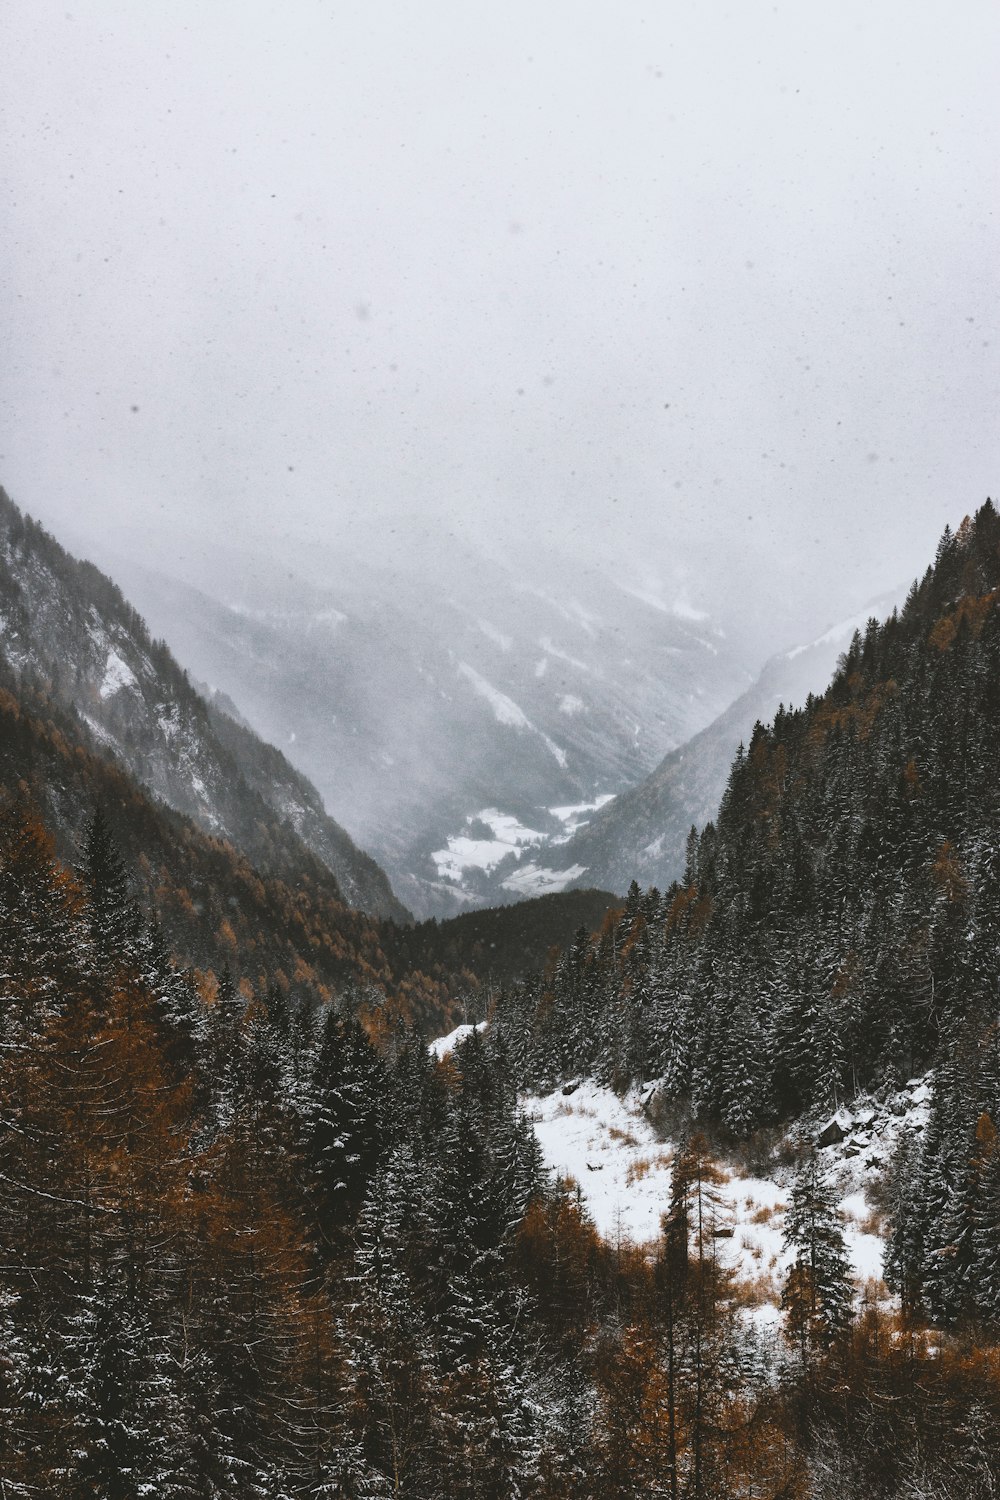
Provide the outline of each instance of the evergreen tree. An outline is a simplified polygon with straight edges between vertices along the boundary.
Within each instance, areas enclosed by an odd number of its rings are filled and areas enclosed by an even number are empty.
[[[799,1349],[803,1364],[815,1350],[825,1347],[847,1329],[851,1318],[852,1283],[841,1222],[832,1191],[824,1181],[815,1155],[809,1155],[800,1166],[793,1183],[783,1225],[783,1242],[794,1257],[786,1278],[782,1298],[789,1340]]]

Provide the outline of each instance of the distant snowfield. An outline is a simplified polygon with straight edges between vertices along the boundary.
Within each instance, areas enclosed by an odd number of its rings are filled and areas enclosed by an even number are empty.
[[[574,833],[588,822],[589,818],[583,815],[599,810],[615,799],[613,793],[598,795],[594,801],[570,805],[557,806],[549,809],[550,814],[562,822],[565,830],[562,834],[551,839],[552,844],[566,843]]]
[[[491,839],[476,838],[465,834],[449,837],[445,848],[433,852],[431,856],[436,866],[439,877],[460,882],[465,871],[472,869],[489,871],[512,853],[519,859],[523,849],[544,842],[545,834],[520,824],[517,819],[494,808],[486,808],[466,818],[466,827],[482,824],[492,832]]]
[[[510,876],[502,881],[502,888],[515,893],[523,899],[563,891],[571,881],[578,879],[586,872],[586,866],[575,865],[563,870],[555,870],[549,867],[529,863],[516,871]]]
[[[472,871],[490,872],[511,854],[519,861],[526,850],[547,848],[566,843],[571,835],[588,821],[588,816],[613,800],[613,794],[600,794],[593,801],[538,809],[542,822],[557,819],[563,830],[555,834],[527,827],[517,817],[490,806],[466,817],[465,827],[468,831],[448,836],[446,846],[431,853],[439,879],[460,886],[466,874]],[[563,890],[586,872],[586,866],[578,865],[558,870],[537,862],[522,865],[502,881],[502,888],[525,898]],[[471,831],[479,824],[490,832],[491,837],[475,836]]]

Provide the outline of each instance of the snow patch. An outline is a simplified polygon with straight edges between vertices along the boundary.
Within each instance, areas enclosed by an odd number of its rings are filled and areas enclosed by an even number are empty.
[[[117,740],[102,724],[87,713],[83,713],[82,718],[98,741],[117,750],[119,748]]]
[[[91,608],[88,613],[88,618],[86,625],[87,634],[99,652],[107,648],[109,638],[100,622],[100,618],[95,609]]]
[[[105,700],[124,689],[138,688],[138,682],[129,665],[112,649],[107,658],[103,680],[99,690],[100,699]]]
[[[429,1044],[429,1051],[440,1061],[474,1032],[483,1029],[485,1022],[473,1024],[462,1024],[446,1035],[432,1040]]]
[[[466,818],[466,827],[478,823],[485,824],[494,836],[490,839],[475,838],[468,835],[449,836],[446,848],[432,852],[431,857],[435,864],[439,877],[459,882],[467,869],[492,870],[511,853],[519,859],[523,849],[544,842],[544,834],[524,826],[514,816],[503,813],[495,808],[488,808]]]
[[[505,634],[489,621],[479,618],[476,623],[483,635],[505,652],[509,652],[513,645],[513,638]]]
[[[674,601],[671,612],[678,618],[690,622],[700,623],[706,621],[709,617],[708,613],[692,606],[683,597]]]
[[[591,669],[585,662],[573,657],[556,646],[548,636],[540,637],[539,643],[547,655],[563,661],[584,673],[590,673]],[[536,668],[536,676],[540,674]]]
[[[871,615],[871,611],[865,611],[835,625],[811,642],[794,648],[786,653],[786,660],[793,660],[816,647],[833,645],[843,641],[848,644],[856,629],[863,632]]]
[[[574,865],[564,870],[556,870],[533,863],[529,863],[516,870],[501,883],[503,889],[513,892],[523,897],[531,897],[550,893],[563,891],[571,881],[576,880],[586,873],[587,866]]]
[[[178,732],[179,728],[179,717],[177,705],[170,705],[165,711],[158,716],[157,722],[163,736],[168,742],[172,741]]]
[[[556,760],[561,769],[565,769],[568,763],[568,759],[565,751],[560,747],[547,735],[543,731],[538,731],[547,748]]]
[[[521,708],[508,697],[497,689],[470,666],[462,661],[458,668],[459,675],[465,678],[472,686],[476,694],[488,702],[498,723],[521,729],[529,729],[533,727]]]
[[[578,696],[574,694],[565,694],[560,697],[558,705],[559,711],[564,714],[570,716],[574,716],[579,714],[585,710],[585,705],[582,699]]]
[[[548,809],[550,814],[564,824],[564,834],[552,842],[564,842],[581,827],[590,820],[582,814],[588,814],[599,810],[614,799],[614,794],[607,793],[597,796],[594,801],[578,804],[556,806]]]

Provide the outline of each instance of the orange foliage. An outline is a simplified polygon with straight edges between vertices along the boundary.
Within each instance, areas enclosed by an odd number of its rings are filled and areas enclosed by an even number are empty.
[[[1000,596],[1000,591],[994,590],[982,596],[966,595],[958,603],[954,610],[938,619],[928,637],[929,643],[941,652],[950,649],[957,635],[960,625],[965,621],[974,640],[978,639],[988,616]]]
[[[950,841],[945,840],[939,848],[932,870],[935,881],[948,903],[953,903],[964,899],[968,892],[968,884],[963,874],[960,861],[954,848]]]

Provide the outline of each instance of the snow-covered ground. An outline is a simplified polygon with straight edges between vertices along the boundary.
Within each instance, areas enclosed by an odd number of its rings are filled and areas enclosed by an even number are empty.
[[[668,1204],[672,1150],[657,1138],[634,1093],[621,1099],[611,1091],[589,1080],[548,1095],[525,1097],[523,1107],[534,1128],[548,1169],[576,1183],[598,1231],[609,1240],[620,1235],[638,1243],[656,1239],[661,1218]]]
[[[490,839],[462,834],[448,837],[446,848],[435,851],[432,855],[440,877],[460,882],[465,871],[472,869],[490,871],[511,853],[519,859],[524,849],[544,842],[545,834],[522,825],[516,818],[495,808],[486,808],[466,818],[466,827],[482,825],[491,833]]]
[[[529,828],[516,817],[495,807],[484,808],[466,817],[463,831],[449,836],[445,847],[434,851],[431,856],[440,879],[459,884],[468,873],[478,871],[489,873],[510,856],[519,861],[525,852],[563,844],[588,821],[588,815],[613,800],[612,794],[602,794],[589,802],[538,809],[539,819],[549,831]],[[561,890],[584,874],[586,866],[575,865],[568,869],[555,870],[535,860],[522,864],[502,881],[502,887],[524,898]],[[557,820],[560,832],[552,832],[552,820]]]
[[[598,796],[593,801],[568,805],[556,806],[548,809],[549,813],[563,823],[564,831],[559,835],[551,838],[550,842],[554,845],[568,842],[569,838],[589,821],[587,814],[599,810],[614,799],[614,794],[606,793]]]
[[[633,1090],[623,1097],[588,1080],[542,1096],[527,1096],[523,1102],[550,1170],[574,1181],[599,1232],[609,1240],[620,1236],[640,1245],[656,1240],[669,1200],[673,1147],[659,1139],[643,1108],[644,1096]],[[883,1247],[877,1216],[867,1194],[890,1155],[901,1130],[920,1132],[925,1126],[930,1091],[927,1079],[916,1079],[887,1101],[864,1100],[839,1112],[836,1132],[844,1137],[819,1151],[826,1178],[837,1189],[848,1252],[859,1283],[881,1279]],[[791,1179],[787,1169],[768,1179],[743,1175],[730,1163],[720,1162],[718,1229],[724,1232],[716,1241],[720,1255],[745,1281],[757,1281],[765,1298],[775,1293],[791,1257],[782,1245],[782,1221]],[[829,1121],[823,1121],[809,1127],[815,1137]]]
[[[525,1095],[521,1104],[536,1133],[547,1169],[574,1184],[599,1233],[605,1238],[650,1246],[657,1238],[669,1201],[674,1145],[660,1139],[646,1111],[656,1088],[634,1089],[622,1096],[586,1078],[544,1095]],[[859,1285],[881,1281],[884,1249],[883,1228],[871,1195],[903,1132],[918,1136],[926,1127],[932,1090],[929,1075],[913,1079],[891,1096],[860,1098],[831,1116],[802,1120],[792,1133],[801,1141],[827,1142],[818,1148],[824,1175],[839,1199],[847,1250]],[[746,1282],[757,1283],[761,1318],[767,1321],[791,1257],[782,1244],[782,1223],[792,1178],[791,1168],[779,1168],[768,1178],[743,1175],[731,1161],[720,1160],[715,1243],[719,1256]],[[444,1057],[475,1028],[467,1024],[430,1044],[436,1056]]]
[[[637,1244],[651,1244],[659,1236],[661,1219],[669,1204],[673,1146],[659,1139],[643,1109],[641,1096],[634,1089],[622,1097],[588,1079],[567,1095],[563,1091],[524,1099],[525,1112],[534,1125],[546,1164],[553,1173],[573,1179],[599,1232],[607,1239],[625,1238]],[[775,1279],[787,1259],[781,1243],[781,1218],[788,1193],[777,1182],[740,1175],[720,1162],[719,1207],[715,1228],[722,1232],[715,1241],[722,1259],[739,1271],[743,1280]]]
[[[571,881],[578,879],[586,872],[586,867],[576,864],[562,870],[557,870],[531,862],[515,871],[501,883],[503,889],[513,892],[523,899],[565,890]]]
[[[446,1035],[435,1039],[429,1043],[429,1049],[439,1061],[443,1059],[473,1032],[481,1029],[486,1024],[481,1022],[476,1024],[462,1024]]]

